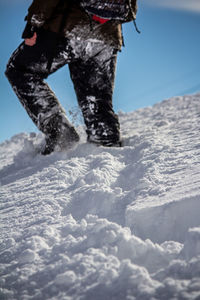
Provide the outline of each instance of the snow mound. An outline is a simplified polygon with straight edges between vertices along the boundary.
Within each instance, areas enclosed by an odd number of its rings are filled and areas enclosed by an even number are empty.
[[[0,217],[1,221],[0,244],[0,299],[19,300],[37,299],[82,300],[116,299],[139,300],[200,299],[200,147],[200,94],[190,96],[176,97],[150,107],[127,114],[120,112],[121,131],[124,138],[124,147],[120,148],[95,147],[84,142],[84,136],[76,148],[44,157],[38,154],[37,150],[42,142],[42,135],[22,133],[0,144]],[[82,133],[84,128],[78,128]]]

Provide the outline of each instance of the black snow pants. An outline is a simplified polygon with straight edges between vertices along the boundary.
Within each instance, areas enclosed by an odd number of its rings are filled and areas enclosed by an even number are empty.
[[[37,43],[33,46],[27,46],[24,42],[15,50],[10,59],[5,73],[20,101],[35,124],[46,136],[52,136],[56,135],[56,130],[62,130],[60,123],[64,124],[71,129],[73,126],[69,122],[61,105],[53,92],[44,80],[50,75],[68,63],[71,78],[73,82],[79,105],[82,111],[84,119],[88,141],[105,145],[113,145],[119,142],[120,138],[118,116],[113,112],[112,100],[117,50],[106,44],[102,41],[93,39],[83,40],[77,37],[68,38],[60,37],[56,34],[48,31],[40,30],[37,36]]]

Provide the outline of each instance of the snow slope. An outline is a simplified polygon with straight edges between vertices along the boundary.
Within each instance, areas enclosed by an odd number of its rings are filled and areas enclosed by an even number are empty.
[[[116,299],[139,300],[200,299],[200,120],[200,94],[173,98],[149,108],[142,109],[128,114],[120,113],[121,130],[126,144],[121,148],[95,147],[84,142],[83,127],[78,128],[82,135],[82,140],[75,149],[45,157],[38,155],[35,150],[42,140],[42,135],[22,133],[0,144],[0,218],[1,222],[0,253],[0,299],[27,300],[31,299],[78,300],[104,300]]]

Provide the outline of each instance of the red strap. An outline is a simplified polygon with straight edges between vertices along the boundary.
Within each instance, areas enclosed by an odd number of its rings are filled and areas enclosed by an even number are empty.
[[[108,19],[101,18],[95,15],[93,15],[92,19],[102,24],[106,23],[108,20]]]

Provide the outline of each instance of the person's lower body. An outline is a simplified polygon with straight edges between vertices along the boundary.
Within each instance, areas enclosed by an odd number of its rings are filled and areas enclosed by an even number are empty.
[[[81,107],[86,127],[87,138],[88,142],[94,143],[106,146],[121,146],[120,135],[120,127],[118,117],[113,110],[112,100],[117,54],[117,50],[116,50],[103,44],[99,46],[99,51],[96,46],[96,52],[89,59],[85,60],[79,59],[69,64],[69,67],[71,76],[77,96],[80,107]]]
[[[116,51],[100,42],[95,53],[88,54],[85,50],[85,56],[82,49],[78,54],[73,48],[69,40],[62,38],[51,32],[41,31],[38,35],[36,45],[30,47],[22,43],[12,55],[10,59],[5,73],[20,101],[35,124],[45,135],[46,139],[46,145],[42,152],[48,154],[54,151],[58,145],[61,151],[80,139],[74,127],[69,122],[63,109],[55,95],[44,80],[51,74],[66,64],[69,64],[70,72],[76,92],[79,104],[82,110],[89,142],[95,142],[104,145],[111,146],[120,142],[118,117],[114,114],[112,106],[112,96],[116,56]]]

